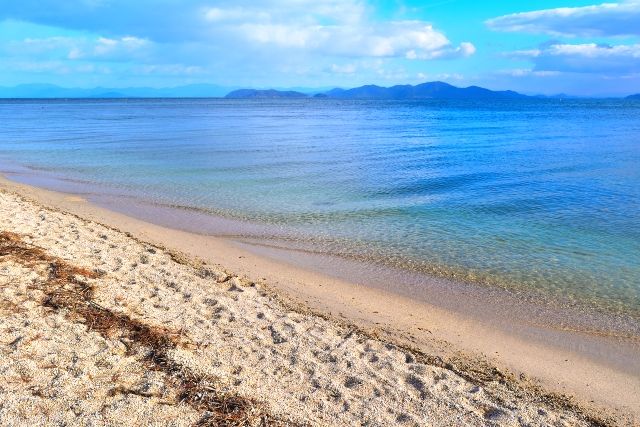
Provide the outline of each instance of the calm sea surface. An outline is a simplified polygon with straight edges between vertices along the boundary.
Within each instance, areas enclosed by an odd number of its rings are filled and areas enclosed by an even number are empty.
[[[94,100],[0,101],[0,169],[15,179],[111,200],[113,204],[147,206],[151,220],[154,206],[176,213],[174,226],[212,234],[231,234],[264,239],[281,246],[305,249],[492,286],[591,305],[636,317],[640,311],[640,102],[613,100],[556,101],[544,100],[467,102],[430,100],[410,102],[306,100],[244,101],[204,100]]]

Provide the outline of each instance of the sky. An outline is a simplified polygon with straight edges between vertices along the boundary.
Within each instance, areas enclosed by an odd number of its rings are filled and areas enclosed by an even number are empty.
[[[530,94],[621,95],[640,92],[640,0],[621,0],[607,3],[573,0],[502,0],[498,1],[454,0],[239,0],[231,2],[209,0],[0,0],[0,87],[43,82],[68,87],[166,87],[204,83],[233,87],[280,88],[305,87],[312,88],[353,87],[365,84],[394,85],[440,80],[459,86],[478,85],[494,89],[511,89]]]

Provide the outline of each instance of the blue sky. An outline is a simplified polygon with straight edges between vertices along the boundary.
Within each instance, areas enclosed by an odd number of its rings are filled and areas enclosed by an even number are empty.
[[[196,83],[259,87],[348,87],[371,83],[388,85],[440,80],[462,86],[476,84],[495,89],[512,89],[528,93],[564,93],[590,95],[614,95],[640,92],[640,0],[624,0],[607,3],[572,0],[501,1],[453,0],[404,1],[400,0],[279,0],[226,2],[213,0],[25,0],[6,2],[0,8],[0,87],[27,83],[50,83],[68,87],[118,87],[141,86],[164,87]]]

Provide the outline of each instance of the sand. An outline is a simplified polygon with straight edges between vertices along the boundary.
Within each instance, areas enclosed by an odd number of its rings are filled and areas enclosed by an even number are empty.
[[[300,298],[290,298],[277,283],[246,277],[210,261],[217,254],[209,253],[206,262],[146,240],[145,233],[133,234],[43,204],[6,189],[0,191],[0,422],[4,425],[516,425],[634,425],[634,412],[610,411],[544,389],[540,383],[493,365],[489,359],[459,351],[451,344],[438,338],[418,346],[405,333],[396,338],[382,327],[363,327],[356,317],[324,314],[309,309]],[[75,196],[68,203],[86,203]]]

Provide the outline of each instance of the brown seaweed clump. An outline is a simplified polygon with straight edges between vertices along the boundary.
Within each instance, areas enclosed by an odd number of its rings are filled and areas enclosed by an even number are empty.
[[[97,332],[106,338],[117,339],[126,344],[129,354],[139,354],[148,368],[166,374],[166,383],[175,389],[179,404],[186,404],[203,413],[196,425],[201,426],[248,426],[291,425],[274,417],[264,411],[256,401],[221,390],[219,379],[198,374],[172,359],[170,352],[179,345],[179,334],[166,328],[150,325],[104,307],[94,301],[94,287],[88,281],[101,277],[99,273],[75,266],[62,259],[50,255],[42,248],[26,243],[18,234],[3,230],[0,234],[0,260],[10,259],[26,267],[46,271],[46,278],[33,286],[44,293],[42,305],[56,311],[64,311],[68,317],[87,326],[91,330]],[[141,393],[121,387],[115,387],[110,393]]]

